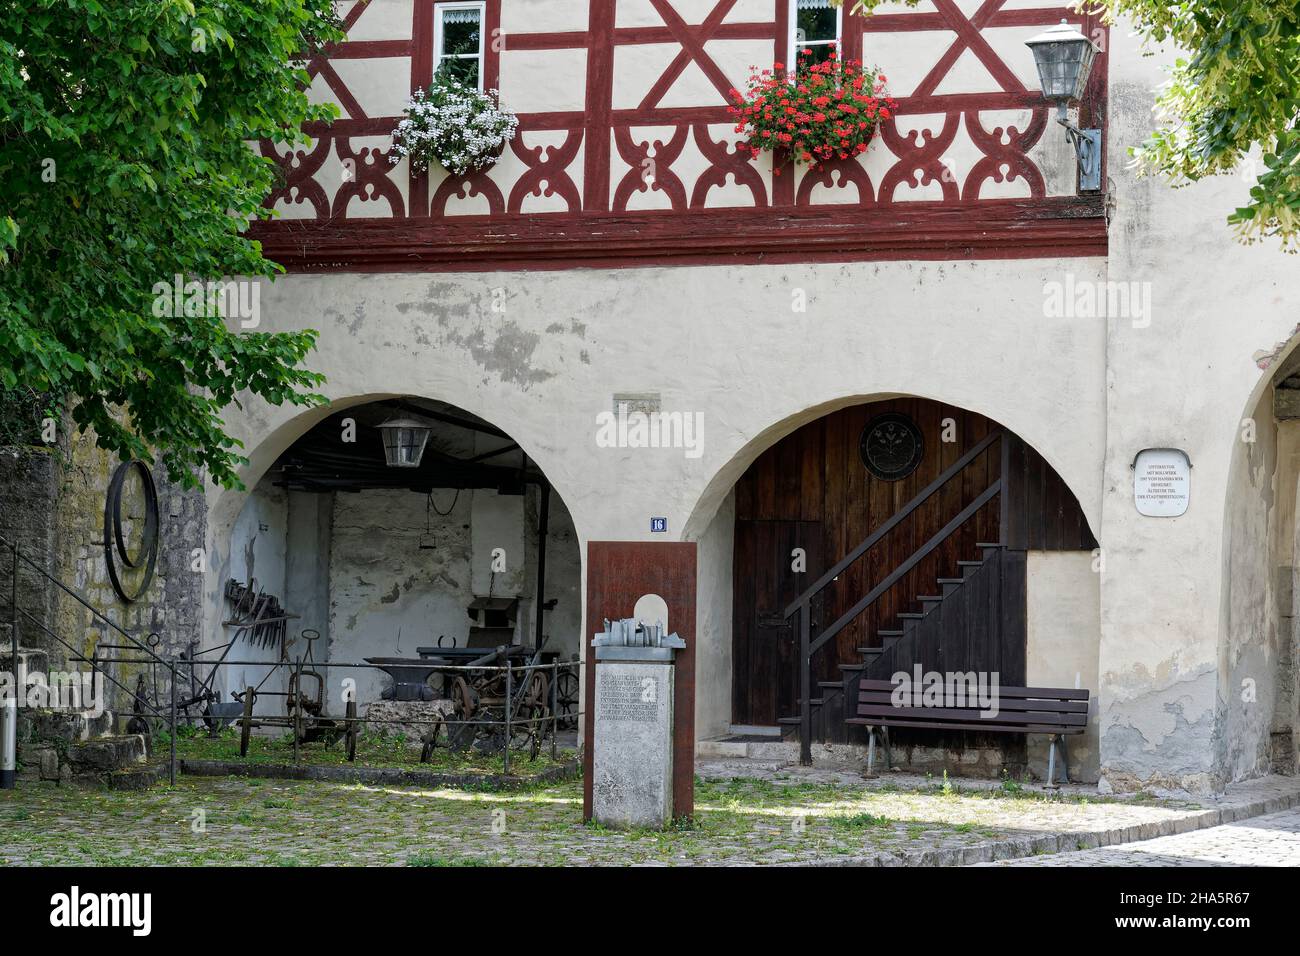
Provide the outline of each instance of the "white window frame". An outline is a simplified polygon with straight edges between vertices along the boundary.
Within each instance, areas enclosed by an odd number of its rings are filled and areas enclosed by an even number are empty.
[[[486,0],[470,0],[470,2],[443,2],[434,4],[434,46],[433,73],[436,75],[444,59],[477,59],[479,67],[477,88],[481,92],[484,88],[484,78],[486,63],[487,40],[486,35]],[[476,55],[464,54],[445,56],[443,52],[443,13],[464,10],[477,11],[479,15],[480,31],[480,45]]]
[[[798,5],[797,0],[791,0],[789,11],[787,57],[787,75],[793,79],[797,65],[798,51],[804,47],[826,45],[833,41],[825,40],[812,41],[801,45],[797,42],[798,29],[797,25],[798,15]],[[843,4],[834,8],[836,15],[835,37],[834,41],[837,51],[842,50],[843,24]]]

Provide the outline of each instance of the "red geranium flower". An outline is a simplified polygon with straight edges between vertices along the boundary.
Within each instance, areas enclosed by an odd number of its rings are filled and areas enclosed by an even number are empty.
[[[884,77],[874,70],[864,70],[857,61],[843,60],[833,47],[826,61],[811,63],[811,50],[799,50],[793,70],[778,62],[771,70],[754,67],[745,92],[731,91],[736,105],[730,113],[737,117],[736,132],[744,137],[743,147],[756,158],[767,150],[808,165],[812,170],[831,160],[850,160],[866,151],[880,121],[889,119],[896,104],[884,94]]]

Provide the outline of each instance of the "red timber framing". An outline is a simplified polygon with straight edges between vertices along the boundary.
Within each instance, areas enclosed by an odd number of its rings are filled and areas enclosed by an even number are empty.
[[[1047,103],[1006,64],[987,39],[984,31],[1048,26],[1067,18],[1101,45],[1081,112],[1082,126],[1106,126],[1107,29],[1096,18],[1044,1],[1043,7],[1005,9],[1009,0],[929,0],[915,11],[845,18],[844,54],[870,62],[892,35],[935,37],[936,62],[909,90],[890,84],[898,115],[883,124],[870,153],[884,151],[873,172],[856,159],[810,175],[772,175],[737,150],[727,93],[746,77],[726,74],[710,53],[710,41],[770,41],[773,63],[789,59],[787,24],[792,0],[774,0],[771,21],[739,22],[731,18],[739,0],[717,0],[700,23],[688,23],[669,0],[634,0],[657,13],[661,25],[618,26],[618,0],[590,0],[585,31],[502,33],[502,8],[513,0],[486,0],[485,88],[499,86],[503,51],[573,51],[585,54],[584,109],[520,113],[520,132],[497,168],[460,177],[423,174],[390,164],[386,145],[354,140],[389,135],[400,116],[370,116],[332,64],[342,60],[409,58],[410,91],[427,85],[432,77],[434,0],[415,0],[410,35],[404,39],[349,39],[309,62],[309,72],[327,86],[344,113],[334,124],[311,124],[312,146],[289,154],[266,140],[259,147],[283,168],[284,184],[266,203],[290,211],[284,218],[256,223],[249,230],[270,256],[293,271],[429,271],[606,267],[671,264],[1104,256],[1107,246],[1103,195],[1051,195],[1030,151],[1047,135],[1060,135]],[[633,108],[615,108],[615,65],[619,48],[666,44],[678,47]],[[665,97],[688,67],[708,78],[711,103],[664,106]],[[954,64],[975,58],[999,88],[981,92],[950,92]],[[956,176],[944,158],[961,132],[979,156]],[[1009,109],[1031,117],[1024,130],[981,115]],[[356,0],[344,16],[344,29],[352,29],[376,0]],[[326,165],[350,160],[356,173],[335,185]],[[654,190],[667,208],[637,208],[635,200]],[[455,205],[470,198],[489,211],[457,215]],[[1010,181],[1029,196],[988,195]],[[907,193],[926,187],[943,198],[909,199]],[[654,176],[648,183],[643,166],[653,156]],[[687,149],[698,165],[684,170]],[[544,198],[547,211],[526,208]]]

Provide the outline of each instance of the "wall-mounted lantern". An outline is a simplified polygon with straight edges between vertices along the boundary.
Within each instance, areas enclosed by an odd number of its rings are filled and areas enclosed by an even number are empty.
[[[1080,191],[1101,190],[1102,133],[1100,129],[1080,129],[1068,121],[1067,111],[1069,102],[1080,100],[1086,86],[1096,51],[1091,41],[1063,19],[1059,24],[1025,42],[1034,54],[1043,95],[1057,104],[1057,121],[1065,127],[1067,136],[1073,144],[1078,158]]]
[[[431,426],[422,421],[406,417],[398,417],[387,420],[378,426],[382,434],[386,464],[390,467],[414,468],[419,466],[426,445],[432,430]]]

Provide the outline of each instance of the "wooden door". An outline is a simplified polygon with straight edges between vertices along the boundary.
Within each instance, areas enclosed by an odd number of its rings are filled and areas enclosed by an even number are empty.
[[[823,571],[823,531],[820,522],[784,520],[741,520],[736,523],[735,536],[733,648],[733,721],[740,725],[775,726],[779,717],[794,716],[798,711],[798,636],[782,615],[786,606],[814,581]]]

